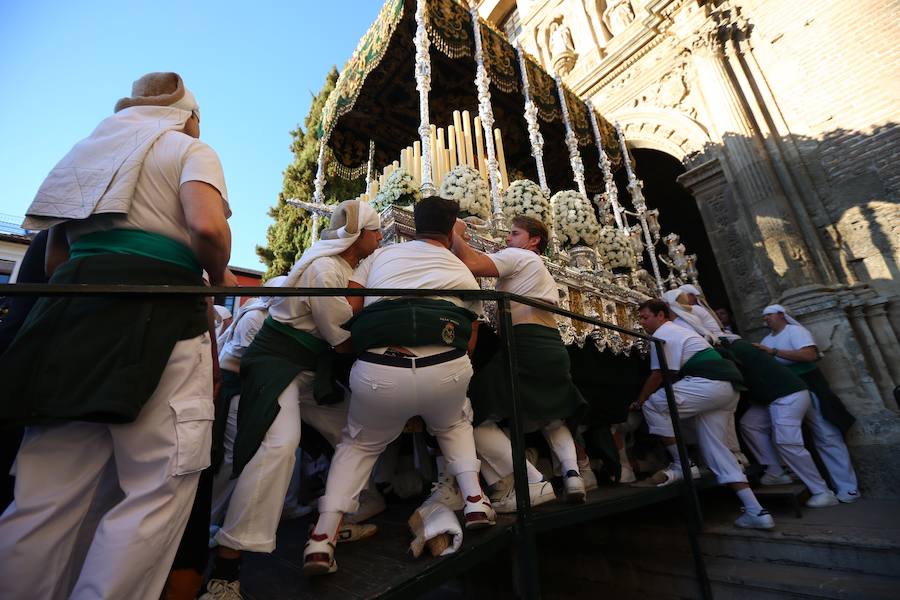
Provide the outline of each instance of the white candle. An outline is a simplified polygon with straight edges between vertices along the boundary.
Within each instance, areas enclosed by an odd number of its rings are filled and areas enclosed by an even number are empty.
[[[457,151],[457,136],[455,127],[451,125],[448,128],[448,140],[449,162],[450,171],[458,165],[457,160],[458,156]]]
[[[466,153],[466,164],[475,169],[475,159],[473,151],[473,143],[472,136],[470,115],[468,111],[463,111],[462,114],[464,138]]]

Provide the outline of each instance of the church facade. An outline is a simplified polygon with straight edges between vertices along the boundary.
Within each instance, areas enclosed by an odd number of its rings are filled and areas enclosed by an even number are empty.
[[[900,79],[900,1],[792,0],[482,0],[478,12],[512,38],[611,121],[620,123],[639,170],[656,175],[665,160],[676,165],[671,184],[690,198],[710,268],[718,270],[727,299],[743,332],[754,341],[762,336],[761,310],[766,304],[781,302],[812,331],[825,355],[820,365],[858,421],[848,440],[867,493],[900,497],[900,415],[894,391],[900,383]],[[655,199],[664,230],[667,212],[682,212],[665,194]]]

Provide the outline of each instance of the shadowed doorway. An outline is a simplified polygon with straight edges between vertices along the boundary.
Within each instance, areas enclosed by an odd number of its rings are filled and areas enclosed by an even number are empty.
[[[712,308],[731,307],[720,272],[695,199],[675,180],[687,170],[680,161],[668,154],[653,149],[631,148],[636,176],[643,181],[643,191],[648,207],[658,209],[662,236],[672,232],[679,235],[689,254],[696,254],[699,282]],[[627,177],[623,168],[616,173],[619,196],[624,206],[633,211],[626,187]],[[658,253],[665,253],[665,245],[661,242],[657,247]],[[665,267],[661,265],[661,270],[666,274]],[[645,268],[652,273],[648,263]]]

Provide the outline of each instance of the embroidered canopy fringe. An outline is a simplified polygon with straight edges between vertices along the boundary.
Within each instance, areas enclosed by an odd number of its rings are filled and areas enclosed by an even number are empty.
[[[455,0],[432,0],[426,6],[426,27],[430,41],[437,49],[451,59],[473,56],[474,41],[471,17],[468,9]]]

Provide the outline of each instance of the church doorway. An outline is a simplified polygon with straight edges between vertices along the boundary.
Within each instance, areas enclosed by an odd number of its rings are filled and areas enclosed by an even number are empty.
[[[687,170],[679,160],[666,153],[654,149],[631,148],[636,176],[643,181],[643,192],[649,209],[658,208],[662,236],[673,232],[679,235],[689,254],[696,254],[700,285],[713,308],[726,307],[731,311],[731,304],[695,199],[675,180]],[[627,177],[623,168],[616,173],[619,196],[624,206],[633,211],[626,187]],[[666,247],[661,243],[657,247],[658,253],[664,253]],[[661,265],[664,278],[666,273],[665,267]],[[648,263],[645,268],[652,272]]]

